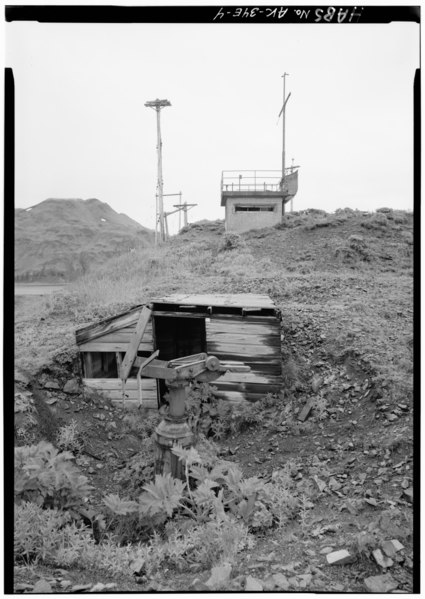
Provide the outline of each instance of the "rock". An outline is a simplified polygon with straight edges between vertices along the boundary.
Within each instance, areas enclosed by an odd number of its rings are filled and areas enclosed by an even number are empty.
[[[262,583],[263,585],[263,591],[268,592],[275,590],[276,586],[276,584],[274,580],[272,575],[270,575],[265,579],[264,579]]]
[[[81,584],[79,585],[75,585],[71,588],[71,592],[73,593],[82,592],[88,590],[92,588],[92,584]]]
[[[206,586],[210,589],[217,589],[229,581],[232,569],[232,566],[229,564],[224,564],[212,568],[210,578],[205,582]]]
[[[344,549],[326,554],[326,558],[329,565],[333,565],[342,564],[352,563],[355,559],[347,550]]]
[[[390,414],[386,414],[386,417],[389,422],[392,422],[398,419],[398,416],[396,414],[392,413]]]
[[[365,500],[368,504],[373,506],[376,507],[377,507],[377,500],[372,497],[366,497]]]
[[[39,594],[52,593],[53,591],[52,587],[49,582],[43,579],[42,578],[41,580],[37,581],[33,588],[30,592],[34,594]]]
[[[299,419],[302,423],[306,420],[310,413],[313,407],[313,400],[308,400],[304,407],[298,416],[298,421]]]
[[[101,583],[96,583],[90,590],[91,594],[92,593],[102,592],[106,590],[110,590],[116,587],[118,585],[115,583],[105,583],[107,584]]]
[[[393,546],[396,552],[400,551],[405,548],[404,547],[401,542],[396,539],[394,539],[389,542],[393,545]]]
[[[385,568],[391,567],[394,563],[392,559],[383,555],[382,551],[379,549],[377,549],[372,552],[372,554],[375,560],[380,567]]]
[[[80,388],[79,383],[77,379],[71,379],[66,382],[66,383],[63,388],[63,392],[65,393],[72,394],[77,394],[80,392]]]
[[[60,586],[62,589],[66,589],[71,586],[72,586],[72,582],[69,580],[63,580],[60,582]]]
[[[392,557],[396,554],[396,551],[394,546],[391,541],[383,541],[381,545],[382,550],[386,556],[391,558]]]
[[[227,590],[232,591],[243,591],[243,585],[245,580],[245,576],[244,575],[240,575],[230,581],[227,587]],[[207,586],[205,590],[209,590]]]
[[[139,575],[139,576],[145,573],[145,563],[146,563],[144,558],[139,558],[131,563],[131,569],[134,575]]]
[[[272,578],[274,582],[276,587],[280,590],[288,590],[289,586],[289,582],[285,575],[280,573],[272,574]]]
[[[316,474],[313,478],[320,492],[323,492],[326,487],[326,483],[319,478],[318,477]]]
[[[333,547],[329,546],[327,546],[323,548],[318,552],[321,554],[326,555],[330,553],[334,550]]]
[[[408,487],[410,488],[404,490],[403,493],[406,496],[407,500],[411,503],[413,503],[413,489],[412,487]]]
[[[315,393],[319,392],[318,391],[322,386],[324,382],[324,379],[319,375],[315,375],[312,380],[311,385],[312,391]]]
[[[25,373],[20,370],[16,369],[14,372],[14,381],[20,383],[24,386],[27,386],[31,381],[30,377],[28,377]]]
[[[297,577],[300,588],[303,589],[307,588],[311,583],[312,579],[312,575],[308,573],[309,574],[299,575]]]
[[[45,389],[58,390],[60,389],[60,385],[55,381],[47,381],[44,385],[44,387]]]
[[[263,591],[263,586],[262,582],[258,579],[251,576],[247,576],[245,584],[245,591]]]
[[[328,487],[333,491],[338,491],[343,486],[333,477],[331,477],[328,482]]]
[[[364,580],[364,584],[367,590],[368,591],[374,593],[387,593],[397,588],[398,584],[389,573],[384,575],[374,576],[369,577]]]
[[[57,397],[50,397],[52,398],[45,399],[45,403],[49,404],[47,405],[52,405],[56,403],[57,403],[58,399]]]
[[[33,585],[25,583],[17,583],[14,587],[14,592],[21,592],[30,591],[33,589]]]

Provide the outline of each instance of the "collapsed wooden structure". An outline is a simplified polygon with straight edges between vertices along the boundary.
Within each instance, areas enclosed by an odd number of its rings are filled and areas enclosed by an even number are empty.
[[[203,352],[216,356],[221,360],[242,362],[250,367],[250,372],[228,372],[213,383],[219,397],[235,403],[260,399],[267,393],[275,393],[281,389],[281,356],[280,315],[273,302],[267,295],[241,294],[200,295],[192,294],[177,294],[154,300],[147,306],[139,306],[76,331],[76,341],[80,352],[83,380],[85,386],[98,391],[116,402],[121,402],[124,394],[126,407],[139,406],[139,387],[137,376],[140,365],[158,349],[160,360],[169,360]],[[144,407],[156,409],[163,403],[166,390],[164,381],[144,377],[140,379]]]

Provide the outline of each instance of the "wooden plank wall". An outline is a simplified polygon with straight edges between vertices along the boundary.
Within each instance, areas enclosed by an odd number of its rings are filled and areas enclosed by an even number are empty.
[[[207,352],[224,361],[237,361],[250,365],[251,371],[247,373],[227,373],[212,383],[218,390],[219,396],[234,403],[260,400],[265,394],[280,392],[282,383],[281,358],[280,322],[276,316],[254,316],[214,315],[206,318],[206,328]],[[116,352],[126,351],[137,322],[135,319],[133,323],[113,332],[108,332],[93,339],[85,341],[79,345],[80,352]],[[91,388],[101,391],[118,404],[121,399],[121,380],[117,378],[87,378],[83,381]],[[143,379],[142,390],[146,408],[157,409],[156,379]],[[149,354],[154,351],[152,324],[150,321],[138,349]],[[126,395],[129,405],[138,403],[137,379],[128,379],[126,386]]]
[[[281,373],[281,354],[280,323],[277,317],[271,316],[264,317],[256,316],[238,317],[234,316],[213,315],[206,320],[207,342],[207,352],[224,361],[238,361],[250,366],[251,371],[247,373],[227,373],[212,383],[218,390],[220,396],[234,403],[239,403],[244,400],[255,401],[262,398],[266,393],[275,393],[280,391],[282,382]]]
[[[112,332],[108,332],[92,340],[88,340],[79,345],[79,349],[82,353],[85,364],[88,357],[84,354],[92,352],[126,352],[137,323],[137,318],[133,323],[118,330]],[[86,386],[102,393],[118,404],[122,402],[121,379],[117,378],[93,378],[87,377],[82,380]],[[156,379],[142,378],[142,386],[143,406],[149,409],[157,409],[157,386]],[[126,406],[138,405],[139,399],[137,380],[133,378],[129,378],[126,383],[125,388]],[[148,355],[153,353],[153,340],[152,323],[149,322],[137,351],[144,352]]]

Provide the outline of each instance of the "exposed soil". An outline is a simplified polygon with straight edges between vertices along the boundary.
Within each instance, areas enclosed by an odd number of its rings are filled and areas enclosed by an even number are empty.
[[[224,290],[221,282],[210,280],[210,290],[233,292],[269,292],[282,313],[282,352],[284,384],[280,400],[286,406],[284,411],[271,404],[251,427],[219,440],[222,455],[240,464],[245,476],[259,476],[268,481],[284,464],[291,464],[295,496],[306,505],[300,516],[283,529],[271,529],[258,537],[254,549],[241,552],[233,564],[228,590],[243,591],[250,575],[269,591],[271,574],[283,573],[290,582],[289,591],[324,592],[365,592],[364,578],[390,573],[398,591],[413,591],[413,445],[411,248],[410,243],[411,220],[376,227],[366,239],[368,258],[359,266],[359,254],[337,253],[350,235],[359,236],[371,231],[368,218],[342,223],[310,228],[268,229],[247,234],[243,240],[256,259],[267,259],[282,269],[282,278],[229,276]],[[139,451],[143,436],[143,412],[126,412],[100,396],[83,392],[65,393],[63,387],[67,380],[78,378],[78,361],[72,349],[34,375],[21,371],[16,379],[16,394],[31,394],[35,407],[33,424],[28,424],[29,413],[17,413],[15,423],[16,443],[31,444],[43,437],[54,441],[58,428],[75,420],[85,448],[75,460],[94,488],[90,507],[100,509],[102,495],[120,492],[120,484],[114,476]],[[81,570],[58,571],[41,567],[16,569],[15,582],[19,591],[41,579],[49,580],[54,592],[59,592],[62,579],[75,584],[115,583],[114,591],[167,591],[204,590],[211,571],[179,574],[165,569],[159,580],[113,579]],[[359,535],[378,522],[385,540],[397,539],[404,547],[394,554],[391,567],[382,568],[373,556],[359,545]],[[329,566],[324,549],[349,550],[353,562]],[[33,317],[35,307],[26,297],[19,306],[23,320]],[[309,404],[312,408],[303,421],[302,411]]]

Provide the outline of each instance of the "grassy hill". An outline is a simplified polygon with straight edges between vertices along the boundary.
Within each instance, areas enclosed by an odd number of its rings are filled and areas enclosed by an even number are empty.
[[[127,216],[116,212],[107,204],[95,199],[84,200],[78,199],[48,199],[32,207],[15,211],[15,281],[49,281],[72,280],[113,256],[128,252],[132,248],[148,247],[153,241],[153,232],[138,223]]]
[[[332,214],[311,210],[286,215],[280,226],[237,234],[225,234],[223,221],[193,223],[162,247],[141,248],[125,256],[115,256],[89,276],[80,277],[62,293],[48,298],[23,298],[16,308],[16,367],[39,387],[35,396],[37,424],[28,427],[26,439],[38,440],[47,431],[73,424],[91,455],[103,456],[103,462],[79,454],[81,467],[95,489],[89,503],[97,513],[103,511],[101,497],[110,492],[134,501],[134,486],[149,466],[149,425],[144,414],[125,415],[100,399],[66,395],[62,390],[76,364],[75,328],[171,292],[269,293],[281,312],[283,388],[278,397],[267,397],[249,411],[224,417],[218,452],[241,469],[245,489],[270,489],[282,511],[278,524],[268,520],[266,499],[254,522],[246,513],[232,534],[242,534],[244,524],[251,535],[230,558],[225,556],[231,544],[224,536],[227,525],[198,523],[188,532],[179,518],[169,522],[152,543],[152,554],[145,555],[148,574],[136,584],[127,569],[132,549],[120,559],[121,574],[110,578],[101,565],[114,547],[99,545],[98,571],[82,559],[69,569],[70,580],[93,584],[100,579],[118,584],[117,590],[206,591],[212,566],[230,559],[231,573],[222,590],[281,590],[315,592],[359,592],[389,589],[411,592],[413,587],[412,503],[415,475],[413,461],[413,214],[385,209],[372,214],[345,209]],[[351,558],[341,565],[329,565],[325,553],[346,549]],[[19,570],[19,580],[28,583],[53,574],[32,568],[31,575]],[[388,561],[389,543],[394,539],[403,545]],[[202,551],[206,538],[213,548],[207,559]],[[308,404],[312,409],[305,422],[298,418]]]

